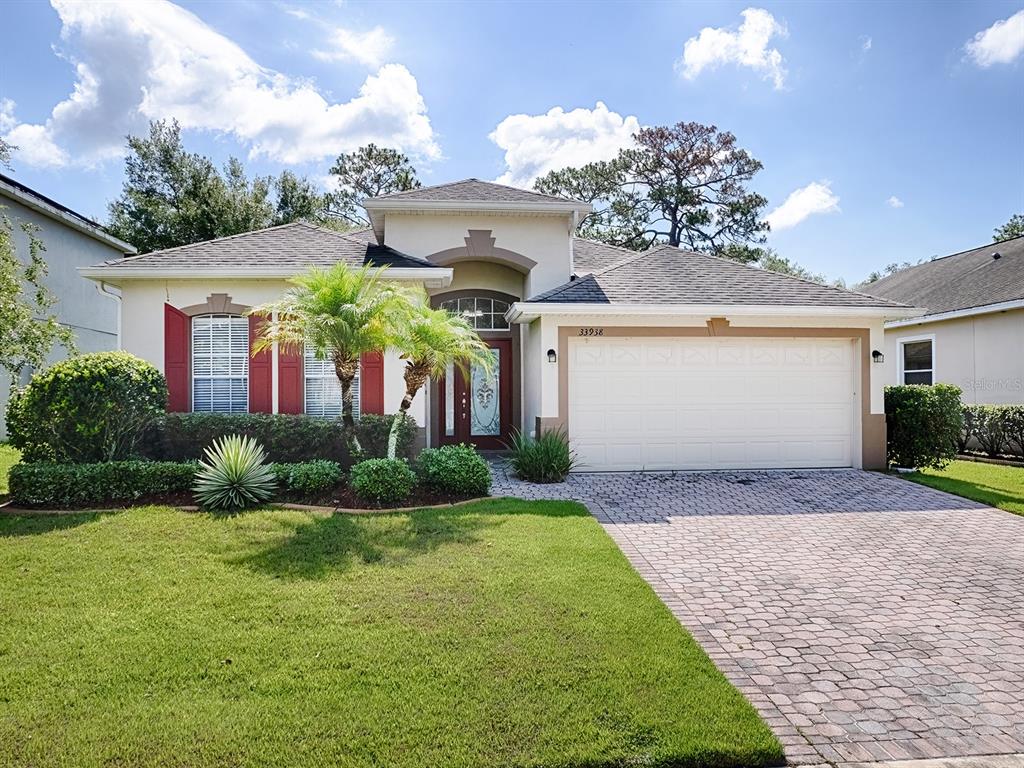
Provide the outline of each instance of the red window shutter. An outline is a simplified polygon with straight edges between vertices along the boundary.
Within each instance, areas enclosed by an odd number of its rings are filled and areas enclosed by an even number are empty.
[[[272,413],[272,385],[271,350],[267,349],[259,353],[253,354],[253,346],[259,335],[260,328],[266,322],[262,317],[249,316],[249,339],[250,349],[249,372],[249,411],[253,413]]]
[[[366,353],[361,356],[360,381],[360,413],[384,414],[384,365],[383,354],[379,352],[374,353]]]
[[[300,414],[304,412],[304,379],[302,350],[292,346],[279,348],[278,361],[278,412],[286,414]]]
[[[168,412],[188,412],[190,408],[189,364],[190,350],[189,338],[191,325],[190,317],[169,304],[165,303],[164,324],[164,372],[168,387]]]

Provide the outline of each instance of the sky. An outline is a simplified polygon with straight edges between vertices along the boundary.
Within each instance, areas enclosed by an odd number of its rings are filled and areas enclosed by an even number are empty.
[[[847,3],[609,2],[464,3],[256,2],[88,2],[7,0],[0,58],[0,135],[16,146],[13,177],[99,222],[123,182],[124,136],[144,132],[150,119],[177,118],[187,147],[222,162],[232,155],[243,159],[250,174],[275,174],[288,167],[324,184],[334,157],[371,141],[407,152],[425,185],[472,177],[525,186],[548,170],[613,157],[639,127],[697,121],[726,130],[765,167],[749,185],[768,199],[769,245],[812,271],[855,283],[887,263],[922,260],[982,245],[1014,213],[1024,212],[1024,2]]]

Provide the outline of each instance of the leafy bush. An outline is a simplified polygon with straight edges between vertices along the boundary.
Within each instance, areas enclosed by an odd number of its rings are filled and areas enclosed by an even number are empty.
[[[117,461],[134,457],[138,443],[148,425],[165,410],[168,391],[164,377],[154,366],[126,352],[102,352],[76,356],[59,362],[35,374],[28,385],[11,399],[7,411],[7,425],[10,442],[21,451],[25,462],[87,463]]]
[[[963,425],[958,440],[958,451],[962,453],[966,452],[971,441],[977,437],[977,421],[976,417],[975,406],[969,405],[963,406]]]
[[[269,465],[279,485],[285,492],[307,496],[313,496],[321,494],[334,488],[340,483],[343,477],[342,469],[338,463],[325,460],[315,460],[310,462],[292,463],[277,463]]]
[[[130,502],[143,497],[190,491],[198,466],[194,463],[121,461],[115,462],[81,464],[23,463],[12,466],[9,476],[9,485],[12,499],[15,505],[62,508],[72,508],[116,502]]]
[[[568,436],[564,429],[560,427],[556,429],[543,430],[536,440],[516,431],[513,435],[510,446],[511,452],[510,463],[516,473],[521,479],[538,483],[550,483],[563,482],[568,474],[579,464],[576,455],[571,449]]]
[[[395,415],[361,414],[356,427],[356,433],[363,450],[360,458],[385,458],[387,454],[387,448],[390,431]],[[396,457],[407,459],[411,457],[417,430],[415,419],[408,417],[398,426]]]
[[[355,461],[350,454],[343,424],[340,419],[329,419],[303,415],[263,414],[185,413],[167,415],[155,422],[147,437],[145,455],[153,459],[178,461],[201,458],[205,447],[217,439],[230,434],[244,435],[256,440],[265,448],[269,460],[273,462],[302,462],[320,459],[335,461],[345,469]],[[357,425],[357,432],[367,457],[382,457],[386,454],[387,435],[393,417],[364,413]],[[409,457],[416,428],[414,420],[409,420],[408,428],[403,427],[399,445],[399,457]]]
[[[942,467],[957,456],[957,449],[963,426],[963,407],[960,400],[961,388],[946,384],[929,385],[903,385],[886,387],[885,394],[888,440],[888,461],[890,465],[909,468]]]
[[[416,465],[418,478],[423,485],[434,490],[459,496],[483,496],[488,494],[491,483],[491,476],[487,464],[472,446],[461,444],[425,450],[420,453]]]
[[[964,410],[970,410],[974,431],[974,436],[982,450],[990,457],[996,457],[1002,452],[1007,440],[1005,428],[1005,415],[1002,407],[989,405],[973,405]]]
[[[1004,406],[1004,421],[1003,425],[1007,440],[1007,448],[1012,449],[1015,444],[1015,452],[1024,458],[1024,405],[1013,405],[1011,406]]]
[[[197,501],[206,509],[221,511],[236,511],[265,502],[273,496],[276,484],[275,475],[265,463],[266,454],[261,446],[250,438],[231,434],[216,441],[206,450],[206,461],[200,461],[193,490]]]
[[[391,504],[401,502],[410,496],[416,481],[416,477],[405,460],[395,459],[376,458],[363,461],[353,466],[350,473],[350,485],[354,493],[363,501],[381,504]]]

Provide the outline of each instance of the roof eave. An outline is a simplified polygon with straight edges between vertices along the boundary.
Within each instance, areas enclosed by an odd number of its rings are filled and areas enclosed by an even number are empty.
[[[699,305],[617,304],[534,302],[516,302],[508,310],[505,317],[512,323],[528,323],[542,316],[578,316],[583,315],[634,316],[774,316],[813,317],[817,316],[866,318],[887,320],[919,316],[925,309],[910,307],[819,305],[759,305],[751,304],[737,305],[715,304]]]
[[[308,265],[297,268],[266,267],[228,268],[210,268],[182,270],[163,267],[120,267],[113,264],[82,267],[77,270],[82,277],[99,282],[115,282],[138,279],[264,279],[288,279],[301,273]],[[452,281],[453,269],[445,267],[388,267],[384,275],[385,279],[407,282],[422,282],[427,288],[446,288]]]
[[[930,314],[924,314],[908,318],[896,319],[886,322],[886,329],[896,328],[926,324],[1001,312],[1018,309],[1024,309],[1024,298],[973,307]]]
[[[568,200],[564,201],[466,201],[444,200],[369,199],[363,202],[363,206],[371,216],[373,211],[462,211],[533,212],[537,213],[552,212],[562,212],[567,213],[577,212],[585,214],[592,212],[592,206],[586,203]]]

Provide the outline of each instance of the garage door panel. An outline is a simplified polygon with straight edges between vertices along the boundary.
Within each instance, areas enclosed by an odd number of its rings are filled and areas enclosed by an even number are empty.
[[[569,426],[575,450],[589,469],[727,469],[783,467],[850,466],[855,409],[853,345],[850,340],[736,339],[658,339],[654,341],[618,338],[571,341],[569,359]]]

